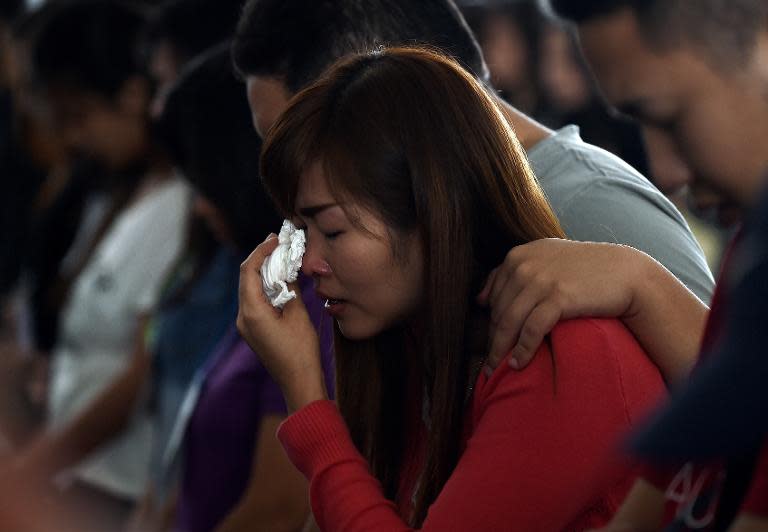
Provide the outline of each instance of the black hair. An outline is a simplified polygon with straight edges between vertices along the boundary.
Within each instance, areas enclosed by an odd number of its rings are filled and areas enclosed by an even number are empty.
[[[157,130],[160,139],[167,147],[170,156],[199,193],[213,204],[226,219],[238,247],[244,251],[254,248],[269,231],[274,231],[279,225],[280,220],[260,182],[258,169],[261,140],[253,128],[244,85],[236,77],[233,71],[227,43],[205,53],[188,65],[169,93],[163,112],[158,121]]]
[[[455,59],[480,79],[487,82],[489,74],[478,44],[460,12],[451,0],[249,0],[238,25],[233,46],[233,60],[240,74],[244,76],[253,75],[276,78],[284,82],[289,90],[297,92],[318,78],[323,71],[338,59],[348,54],[366,51],[382,46],[422,44],[438,48]]]
[[[160,4],[151,14],[145,31],[144,42],[145,51],[149,51],[163,41],[170,43],[174,52],[183,63],[208,49],[232,38],[239,18],[244,0],[169,0]]]
[[[554,14],[562,19],[578,24],[585,22],[594,18],[612,14],[623,8],[629,7],[639,14],[644,12],[654,4],[654,0],[540,0],[540,4],[544,10],[550,14]]]
[[[0,4],[0,21],[4,21],[9,22],[14,20],[18,16],[22,14],[25,8],[25,0],[3,0]]]
[[[145,70],[136,52],[140,30],[145,22],[145,12],[132,3],[106,0],[72,0],[53,4],[31,35],[30,55],[33,81],[42,88],[61,87],[68,89],[83,90],[111,98],[116,94],[127,80],[136,75],[145,75]]]
[[[665,49],[686,44],[701,49],[716,66],[729,67],[742,65],[747,59],[755,44],[758,33],[766,28],[768,16],[768,3],[764,0],[538,0],[544,11],[560,19],[577,25],[610,15],[627,8],[631,9],[637,17],[644,36],[649,44],[659,49]]]

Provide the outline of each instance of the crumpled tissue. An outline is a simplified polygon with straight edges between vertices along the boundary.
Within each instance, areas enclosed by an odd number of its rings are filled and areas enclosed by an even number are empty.
[[[278,236],[279,246],[264,261],[260,269],[264,293],[265,293],[274,307],[282,309],[287,302],[296,297],[295,291],[288,289],[287,283],[296,281],[305,249],[306,240],[304,231],[295,227],[291,221],[285,219]]]

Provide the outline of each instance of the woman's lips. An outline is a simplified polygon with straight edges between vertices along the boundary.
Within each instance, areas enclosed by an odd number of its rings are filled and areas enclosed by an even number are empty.
[[[339,299],[327,298],[324,303],[324,307],[328,313],[337,318],[343,311],[345,307],[345,301]]]

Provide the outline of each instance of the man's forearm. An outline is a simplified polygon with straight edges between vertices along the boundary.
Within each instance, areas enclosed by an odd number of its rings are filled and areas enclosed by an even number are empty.
[[[680,381],[686,378],[698,357],[701,341],[709,310],[707,306],[700,300],[667,270],[656,261],[646,255],[641,255],[640,276],[637,281],[628,312],[621,319],[633,333],[670,384]]]

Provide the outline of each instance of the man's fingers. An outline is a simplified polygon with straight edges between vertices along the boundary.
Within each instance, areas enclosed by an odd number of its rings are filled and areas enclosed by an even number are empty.
[[[499,311],[495,305],[493,309],[498,311],[498,319],[491,319],[491,345],[488,362],[492,367],[496,367],[518,341],[519,334],[528,317],[543,300],[546,294],[541,294],[540,287],[530,284],[509,300],[506,307]]]
[[[499,299],[503,297],[504,293],[508,290],[508,285],[511,281],[511,277],[508,271],[503,268],[499,268],[494,278],[493,283],[490,287],[487,297],[487,305],[490,305],[492,317],[497,308]]]
[[[534,306],[542,296],[540,286],[532,283],[525,284],[517,282],[508,276],[505,286],[501,287],[493,297],[491,305],[491,324],[497,324],[504,320],[511,321],[521,321]]]
[[[495,281],[496,275],[497,277],[498,268],[494,268],[490,273],[487,278],[482,290],[477,297],[477,302],[482,305],[487,305],[489,300],[490,293]]]
[[[537,306],[530,314],[521,329],[517,343],[513,349],[509,362],[511,367],[518,369],[526,367],[533,357],[541,344],[545,336],[550,333],[560,319],[561,315],[559,307],[552,302],[546,301]]]
[[[492,335],[490,348],[487,363],[490,367],[495,368],[499,365],[516,341],[517,337],[517,327],[512,320],[508,321],[505,320],[495,326]]]
[[[529,262],[522,261],[516,248],[508,253],[502,266],[497,269],[498,271],[496,275],[488,297],[489,304],[498,317],[498,309],[502,306],[500,302],[509,301],[516,298],[521,291],[531,286],[536,286],[535,281],[539,272],[537,267]]]

